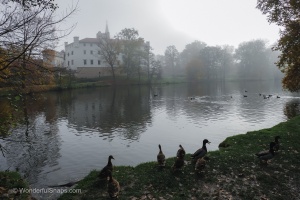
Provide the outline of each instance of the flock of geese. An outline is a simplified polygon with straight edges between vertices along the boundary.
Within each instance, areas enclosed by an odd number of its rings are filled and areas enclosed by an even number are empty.
[[[101,180],[108,180],[107,186],[107,191],[111,199],[112,198],[118,198],[120,190],[120,185],[118,181],[112,177],[113,165],[111,161],[114,158],[111,154],[108,158],[108,162],[106,166],[101,170],[98,176]],[[207,139],[204,139],[202,147],[195,152],[195,153],[191,155],[192,163],[195,163],[195,171],[199,172],[205,168],[206,162],[210,158],[206,156],[207,150],[206,144],[211,144]],[[268,150],[262,151],[255,154],[260,161],[268,164],[268,161],[274,157],[276,151],[278,151],[280,146],[279,142],[280,136],[276,136],[274,142],[271,142]],[[184,158],[186,153],[182,145],[180,145],[176,155],[176,159],[174,163],[171,168],[173,172],[181,169],[184,165]],[[163,153],[161,145],[159,143],[159,152],[157,156],[157,162],[159,167],[165,167],[166,162],[164,153]]]

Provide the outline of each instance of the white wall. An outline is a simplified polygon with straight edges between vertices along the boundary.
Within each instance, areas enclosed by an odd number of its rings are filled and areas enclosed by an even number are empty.
[[[70,67],[72,70],[76,70],[78,66],[79,67],[106,67],[106,63],[100,57],[98,53],[99,49],[100,50],[98,46],[94,43],[80,42],[79,41],[75,39],[77,37],[74,37],[74,42],[65,46],[65,65],[66,67]],[[100,65],[98,64],[98,60],[100,60]],[[86,64],[84,64],[84,60],[86,60]],[[93,64],[91,64],[91,60],[93,60]],[[93,54],[90,54],[92,50]],[[84,55],[84,51],[86,52]],[[73,63],[72,65],[72,61],[73,59]]]

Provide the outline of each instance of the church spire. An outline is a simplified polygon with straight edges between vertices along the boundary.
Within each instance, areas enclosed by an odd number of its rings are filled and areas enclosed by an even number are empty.
[[[108,38],[110,38],[110,33],[109,32],[107,20],[106,19],[106,24],[105,33]]]
[[[105,33],[109,33],[107,20],[106,23]]]

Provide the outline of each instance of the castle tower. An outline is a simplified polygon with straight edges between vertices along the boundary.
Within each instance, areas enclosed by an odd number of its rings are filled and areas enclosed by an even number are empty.
[[[106,37],[110,38],[110,32],[109,34],[108,24],[106,20],[106,24],[105,33]]]

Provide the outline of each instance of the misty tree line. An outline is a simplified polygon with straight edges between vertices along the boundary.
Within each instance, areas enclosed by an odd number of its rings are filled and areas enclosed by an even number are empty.
[[[266,41],[259,39],[241,43],[236,49],[232,46],[227,45],[221,46],[209,46],[205,43],[200,41],[195,41],[186,45],[185,49],[181,52],[178,52],[175,46],[169,46],[166,48],[164,56],[159,57],[164,60],[164,64],[163,69],[164,75],[176,77],[181,76],[186,76],[187,80],[191,81],[208,80],[263,80],[278,79],[282,78],[282,74],[275,64],[280,53],[277,51],[272,51],[271,47],[267,45]]]
[[[174,45],[168,46],[165,51],[164,55],[155,55],[149,43],[145,43],[143,38],[140,37],[137,30],[133,28],[126,28],[122,30],[112,39],[103,38],[99,40],[100,54],[103,59],[108,63],[111,68],[114,80],[115,80],[114,70],[117,65],[118,59],[118,55],[122,54],[122,66],[128,78],[140,78],[147,77],[149,82],[152,82],[154,78],[159,79],[163,77],[180,78],[189,81],[214,80],[262,80],[281,79],[283,75],[275,64],[280,54],[278,51],[272,51],[271,46],[268,46],[266,41],[259,39],[241,43],[236,49],[232,46],[227,45],[221,46],[209,46],[205,43],[200,41],[195,41],[187,45],[183,51],[179,52]],[[111,55],[110,57],[108,51]]]

